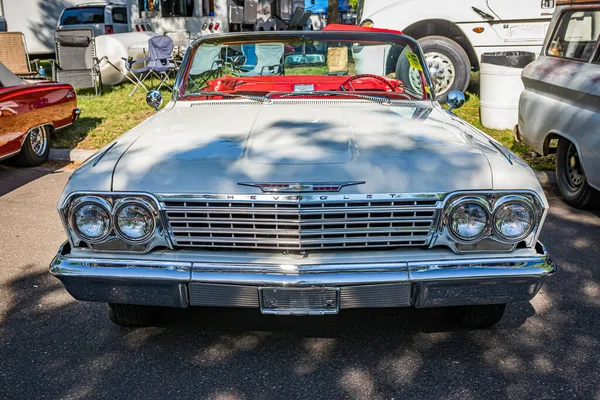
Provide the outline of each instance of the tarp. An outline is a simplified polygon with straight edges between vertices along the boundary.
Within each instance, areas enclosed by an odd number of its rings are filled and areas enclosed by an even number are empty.
[[[314,14],[327,14],[328,10],[328,0],[305,0],[305,10],[310,10]],[[338,0],[339,10],[341,12],[346,12],[351,10],[349,3],[348,5],[348,0]]]

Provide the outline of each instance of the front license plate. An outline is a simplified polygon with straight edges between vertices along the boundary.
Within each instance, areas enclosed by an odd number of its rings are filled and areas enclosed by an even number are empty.
[[[259,294],[262,314],[295,315],[312,315],[335,314],[339,312],[339,288],[274,288],[264,287],[259,289]]]

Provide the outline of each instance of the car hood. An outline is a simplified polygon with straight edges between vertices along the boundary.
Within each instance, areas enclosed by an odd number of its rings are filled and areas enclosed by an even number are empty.
[[[142,133],[137,133],[127,146],[115,146],[120,153],[107,158],[115,160],[111,188],[115,191],[141,191],[159,194],[178,193],[261,193],[259,188],[238,185],[242,182],[325,183],[351,181],[365,181],[360,185],[344,187],[343,193],[414,193],[493,189],[493,175],[489,154],[498,163],[509,165],[504,155],[484,136],[431,103],[389,106],[363,101],[290,100],[267,104],[223,101],[205,102],[179,102],[148,120]]]

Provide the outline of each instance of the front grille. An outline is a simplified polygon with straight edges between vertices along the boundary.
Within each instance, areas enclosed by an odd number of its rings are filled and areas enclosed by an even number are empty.
[[[171,237],[175,245],[179,247],[266,249],[295,251],[358,248],[385,248],[403,246],[428,246],[435,228],[439,210],[438,199],[365,200],[337,200],[337,196],[286,197],[278,201],[272,199],[278,196],[265,196],[272,200],[229,200],[220,199],[186,199],[164,200],[163,204]],[[328,200],[314,200],[326,197]]]

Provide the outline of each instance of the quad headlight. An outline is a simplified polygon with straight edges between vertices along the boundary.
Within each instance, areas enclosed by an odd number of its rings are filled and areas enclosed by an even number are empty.
[[[543,214],[543,206],[534,195],[513,195],[509,194],[503,195],[497,195],[493,193],[487,194],[473,194],[460,197],[453,197],[446,207],[445,224],[450,237],[454,243],[465,244],[477,243],[485,239],[490,239],[506,245],[513,245],[529,237],[541,221]]]
[[[71,226],[81,238],[91,243],[101,241],[109,235],[111,228],[111,220],[109,206],[106,202],[99,198],[91,197],[85,197],[79,199],[73,206],[73,210],[71,214]]]
[[[116,231],[124,240],[136,242],[145,240],[154,232],[155,226],[155,220],[150,205],[142,201],[138,200],[129,201],[128,199],[124,199],[121,204],[117,205],[114,218]]]
[[[64,218],[68,222],[74,243],[85,242],[89,244],[98,245],[113,242],[117,239],[130,245],[141,245],[151,242],[156,243],[158,216],[156,208],[151,201],[142,196],[119,198],[104,196],[89,195],[75,198],[64,210]]]
[[[451,209],[448,220],[449,222],[449,228],[453,236],[462,241],[473,241],[482,237],[489,229],[489,213],[486,207],[480,200],[467,198],[455,204]]]
[[[530,234],[534,227],[534,212],[528,204],[515,201],[507,201],[496,209],[493,222],[494,234],[507,241],[518,241]]]

